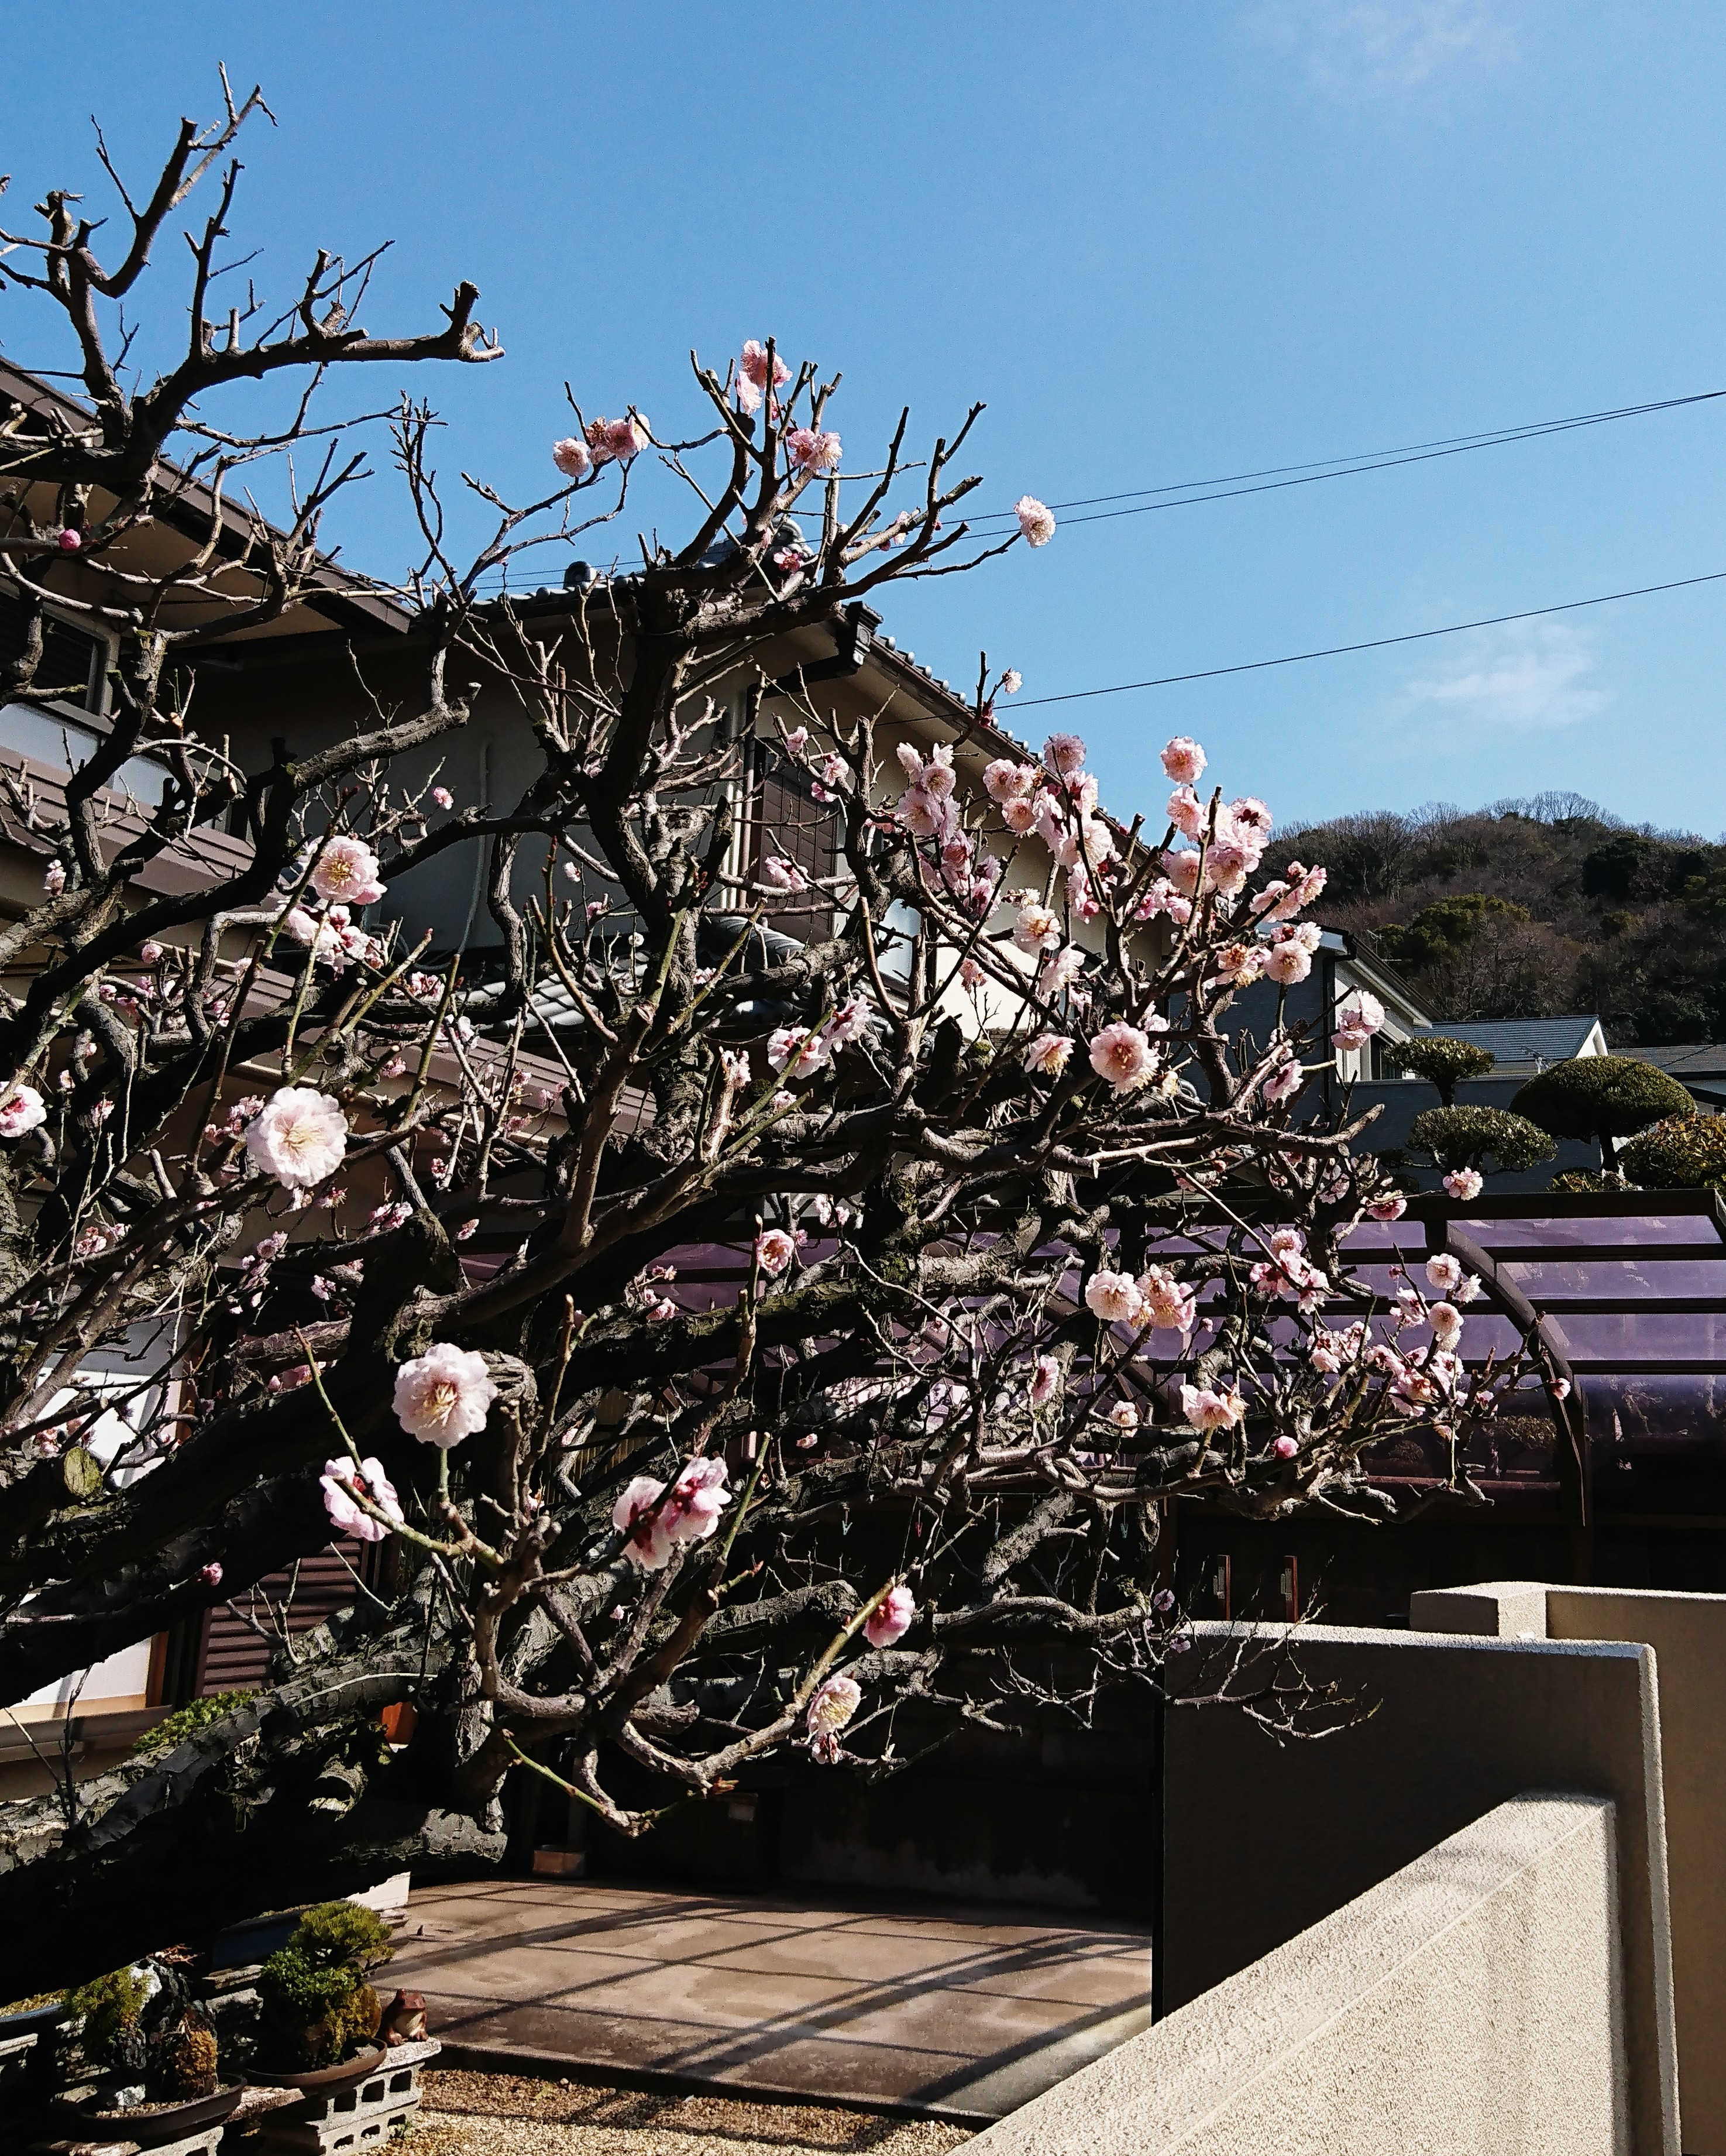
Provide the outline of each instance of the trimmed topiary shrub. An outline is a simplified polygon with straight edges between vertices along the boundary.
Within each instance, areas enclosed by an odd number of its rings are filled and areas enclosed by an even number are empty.
[[[1608,1056],[1578,1058],[1557,1064],[1524,1083],[1512,1101],[1511,1111],[1527,1117],[1555,1137],[1595,1141],[1600,1145],[1603,1168],[1615,1165],[1615,1142],[1667,1118],[1688,1114],[1692,1105],[1685,1089],[1666,1073],[1635,1059]]]
[[[1484,1106],[1464,1105],[1428,1109],[1415,1118],[1410,1132],[1411,1142],[1447,1169],[1481,1167],[1483,1155],[1491,1154],[1499,1169],[1516,1172],[1554,1157],[1555,1142],[1543,1129],[1521,1115]]]
[[[1674,1116],[1650,1127],[1626,1142],[1619,1153],[1620,1165],[1635,1183],[1647,1188],[1698,1188],[1726,1183],[1726,1117],[1703,1116],[1693,1111],[1688,1115]]]
[[[1385,1057],[1396,1067],[1433,1083],[1446,1108],[1452,1106],[1455,1086],[1465,1079],[1486,1075],[1495,1066],[1495,1055],[1474,1044],[1447,1036],[1431,1034],[1416,1037],[1406,1042],[1385,1045]]]

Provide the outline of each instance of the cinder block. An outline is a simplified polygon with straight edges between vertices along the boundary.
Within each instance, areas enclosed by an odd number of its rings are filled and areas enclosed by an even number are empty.
[[[272,2156],[356,2156],[356,2152],[383,2147],[398,2128],[408,2124],[423,2100],[419,2068],[442,2051],[435,2039],[396,2046],[372,2074],[328,2094],[305,2098],[291,2112],[279,2113],[264,2121],[259,2133],[260,2146]]]

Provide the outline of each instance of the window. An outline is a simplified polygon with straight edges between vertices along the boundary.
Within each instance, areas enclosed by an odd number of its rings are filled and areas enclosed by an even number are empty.
[[[93,710],[99,706],[107,650],[105,640],[49,614],[44,619],[43,653],[28,692],[33,697],[56,696]],[[26,639],[27,607],[19,594],[0,590],[0,670],[11,667],[23,654]]]

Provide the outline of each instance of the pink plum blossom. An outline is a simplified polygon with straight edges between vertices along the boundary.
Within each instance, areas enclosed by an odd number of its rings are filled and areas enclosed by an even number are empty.
[[[896,812],[900,823],[915,839],[932,839],[944,829],[946,820],[945,803],[916,785],[902,794]]]
[[[1262,1098],[1275,1106],[1298,1093],[1304,1083],[1305,1072],[1298,1057],[1289,1057],[1266,1080],[1261,1090]]]
[[[1382,1222],[1392,1222],[1402,1217],[1406,1209],[1406,1199],[1399,1195],[1387,1195],[1371,1201],[1365,1209],[1371,1219]]]
[[[1454,1170],[1442,1177],[1443,1186],[1454,1199],[1463,1203],[1472,1202],[1479,1196],[1483,1187],[1483,1178],[1478,1171],[1465,1168]]]
[[[1293,1437],[1286,1435],[1277,1437],[1271,1449],[1276,1457],[1284,1460],[1290,1459],[1295,1456],[1298,1450],[1297,1442]]]
[[[1459,1261],[1449,1253],[1439,1253],[1428,1259],[1425,1267],[1426,1276],[1432,1286],[1446,1296],[1454,1295],[1463,1279],[1463,1270]]]
[[[373,903],[383,896],[386,887],[378,880],[379,862],[374,851],[362,840],[352,834],[337,834],[327,840],[310,873],[310,888],[323,898],[361,906]]]
[[[1262,969],[1268,978],[1282,986],[1293,985],[1307,978],[1311,970],[1311,957],[1303,947],[1293,942],[1283,942],[1273,947],[1263,955]]]
[[[64,892],[66,882],[66,871],[63,864],[56,860],[50,861],[44,871],[43,881],[45,893],[51,897]]]
[[[807,879],[796,862],[786,856],[770,855],[761,862],[760,880],[770,888],[783,891],[798,891],[807,888]]]
[[[935,747],[922,770],[920,783],[923,790],[938,799],[944,799],[953,792],[956,781],[950,745],[940,743]]]
[[[1227,813],[1236,835],[1262,848],[1270,837],[1273,829],[1272,814],[1264,803],[1255,797],[1246,797],[1229,803]]]
[[[1169,798],[1166,807],[1169,821],[1181,834],[1194,841],[1198,840],[1206,828],[1207,814],[1206,805],[1201,802],[1191,786],[1183,785],[1176,788]]]
[[[771,1067],[795,1079],[807,1076],[824,1067],[831,1060],[831,1045],[821,1033],[805,1028],[778,1028],[769,1036],[766,1052]]]
[[[1055,516],[1044,503],[1027,494],[1019,498],[1013,506],[1013,512],[1022,534],[1028,545],[1034,548],[1046,545],[1053,536],[1056,527]]]
[[[592,468],[593,459],[586,443],[578,437],[567,437],[555,442],[551,451],[552,459],[557,470],[566,478],[575,481],[584,478]]]
[[[692,1543],[709,1537],[716,1528],[723,1507],[733,1501],[725,1488],[727,1471],[724,1460],[719,1457],[699,1456],[687,1462],[673,1483],[663,1511],[673,1542]]]
[[[841,459],[841,439],[837,433],[803,427],[792,429],[786,439],[786,447],[793,464],[801,470],[818,474],[827,474],[836,469]]]
[[[770,356],[766,345],[755,339],[748,339],[744,342],[738,366],[738,373],[758,392],[781,386],[790,378],[790,369],[776,352]]]
[[[1032,801],[1027,797],[1017,795],[1008,798],[1001,806],[1002,820],[1008,830],[1017,836],[1027,836],[1035,826],[1036,813]]]
[[[224,1575],[223,1568],[220,1561],[212,1560],[201,1568],[199,1577],[204,1584],[212,1589],[220,1587]]]
[[[433,1342],[424,1353],[401,1363],[396,1373],[392,1403],[397,1419],[410,1435],[446,1450],[479,1432],[485,1424],[489,1405],[499,1395],[482,1354],[446,1342]]]
[[[1038,1357],[1033,1368],[1029,1388],[1030,1402],[1034,1408],[1044,1405],[1053,1398],[1059,1387],[1061,1377],[1061,1366],[1054,1357],[1045,1354]]]
[[[1038,975],[1037,987],[1038,994],[1048,999],[1066,990],[1083,973],[1086,955],[1078,946],[1068,945],[1046,954]]]
[[[1153,1265],[1140,1278],[1137,1283],[1145,1316],[1155,1329],[1188,1333],[1192,1330],[1196,1314],[1194,1291],[1162,1266]]]
[[[356,1500],[366,1499],[394,1524],[402,1523],[403,1517],[396,1491],[376,1457],[366,1457],[356,1465],[351,1460],[339,1458],[327,1460],[320,1481],[325,1512],[333,1528],[339,1533],[351,1533],[363,1542],[383,1541],[389,1531],[385,1521],[373,1517]],[[294,1380],[298,1373],[289,1373],[284,1383]]]
[[[1237,1425],[1244,1419],[1246,1403],[1236,1387],[1197,1388],[1184,1383],[1181,1387],[1181,1411],[1190,1425],[1204,1434]]]
[[[1145,1083],[1155,1070],[1155,1055],[1145,1032],[1119,1019],[1102,1029],[1090,1043],[1089,1058],[1093,1070],[1119,1092],[1129,1091]]]
[[[1463,1321],[1461,1312],[1450,1302],[1441,1301],[1432,1305],[1426,1313],[1428,1323],[1439,1346],[1447,1350],[1453,1350],[1462,1329]]]
[[[1017,670],[1010,668],[1004,670],[1001,681],[1001,692],[1010,696],[1016,694],[1022,685],[1022,676]]]
[[[430,797],[439,808],[448,810],[453,807],[454,797],[451,791],[441,785],[433,787]]]
[[[968,989],[974,990],[982,988],[987,978],[985,970],[974,957],[967,957],[961,961],[960,970],[960,978],[963,986]]]
[[[244,1131],[244,1143],[254,1163],[287,1188],[308,1188],[325,1179],[340,1166],[346,1154],[349,1129],[338,1101],[315,1089],[298,1086],[279,1088]]]
[[[761,1270],[770,1277],[776,1277],[786,1271],[796,1253],[796,1244],[792,1235],[782,1229],[773,1228],[762,1230],[755,1238],[754,1249]]]
[[[1384,1024],[1385,1014],[1380,1001],[1369,991],[1357,988],[1337,1009],[1338,1029],[1332,1034],[1334,1045],[1346,1051],[1362,1049]]]
[[[1046,1031],[1036,1038],[1027,1049],[1024,1058],[1026,1070],[1034,1076],[1058,1077],[1065,1070],[1075,1045],[1072,1038]]]
[[[1082,737],[1067,732],[1057,732],[1047,737],[1043,749],[1043,759],[1046,764],[1063,778],[1070,778],[1080,772],[1085,761],[1086,747]]]
[[[660,1505],[665,1485],[653,1477],[638,1476],[631,1481],[615,1503],[612,1516],[613,1527],[626,1537],[622,1555],[640,1571],[662,1570],[669,1560],[673,1543],[668,1504]]]
[[[46,1109],[41,1095],[35,1088],[21,1082],[13,1082],[0,1096],[0,1138],[16,1138],[40,1126],[46,1119]]]
[[[63,528],[58,535],[57,546],[61,552],[69,553],[79,552],[82,546],[82,535],[76,527],[68,526]]]
[[[863,1633],[870,1647],[879,1649],[893,1645],[909,1629],[917,1610],[911,1589],[901,1583],[891,1589],[865,1622]]]
[[[1142,1309],[1142,1299],[1137,1283],[1129,1274],[1104,1270],[1094,1273],[1086,1285],[1083,1296],[1088,1308],[1106,1324],[1137,1322]]]
[[[1202,747],[1191,737],[1182,735],[1171,738],[1160,752],[1160,759],[1166,776],[1176,784],[1190,788],[1195,786],[1206,767],[1207,758]]]

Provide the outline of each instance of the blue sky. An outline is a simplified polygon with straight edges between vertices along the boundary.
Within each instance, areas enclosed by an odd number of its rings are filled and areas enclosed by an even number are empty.
[[[374,332],[417,326],[458,275],[472,275],[509,352],[493,368],[416,375],[450,423],[443,459],[517,493],[542,488],[566,377],[591,410],[634,402],[664,429],[695,417],[686,352],[720,362],[752,333],[846,372],[834,419],[859,465],[905,400],[925,438],[983,399],[976,459],[991,507],[1029,490],[1053,501],[1389,446],[1724,386],[1726,9],[1697,0],[1136,0],[1136,5],[887,1],[802,12],[684,5],[369,4],[240,11],[182,1],[101,10],[101,34],[38,42],[0,126],[12,228],[48,184],[98,187],[87,115],[133,171],[164,146],[178,113],[211,110],[218,59],[242,87],[260,80],[281,124],[248,133],[235,240],[264,250],[251,275],[282,290],[314,244],[350,252],[395,239],[365,314]],[[1023,671],[1027,697],[1343,643],[1726,567],[1719,501],[1726,400],[1552,439],[1246,499],[1063,529],[1050,547],[894,598],[888,627],[940,672],[967,680],[980,647]],[[1626,816],[1716,834],[1726,824],[1726,584],[1396,649],[1023,715],[1027,733],[1056,718],[1085,732],[1113,805],[1155,806],[1154,750],[1173,731],[1200,735],[1224,784],[1269,798],[1281,819],[1573,788]],[[380,476],[341,517],[346,558],[393,574],[409,544],[392,481]],[[23,364],[50,360],[15,296],[0,301],[0,346]],[[182,290],[177,242],[160,249],[154,318],[171,329]]]

